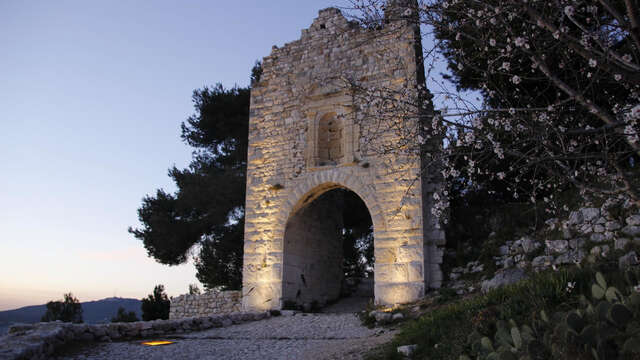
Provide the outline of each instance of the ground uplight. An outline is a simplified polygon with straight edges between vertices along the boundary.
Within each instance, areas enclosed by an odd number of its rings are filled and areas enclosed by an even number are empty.
[[[148,342],[143,342],[142,345],[149,346],[156,346],[169,345],[175,343],[171,341],[150,341]]]

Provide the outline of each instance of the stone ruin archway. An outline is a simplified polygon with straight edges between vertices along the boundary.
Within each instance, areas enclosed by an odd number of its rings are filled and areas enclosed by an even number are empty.
[[[346,285],[346,277],[350,269],[345,268],[345,251],[362,258],[364,254],[356,250],[358,240],[364,245],[373,247],[375,235],[352,239],[354,243],[350,243],[345,235],[347,230],[352,230],[355,224],[362,226],[359,230],[366,228],[375,230],[370,212],[366,204],[358,194],[337,183],[324,183],[306,193],[293,208],[285,227],[283,242],[283,263],[282,296],[284,307],[289,308],[317,309],[344,296],[354,295],[365,302],[373,297],[373,287],[366,286],[372,279],[363,279],[364,273],[354,271],[348,275],[357,277],[358,282],[362,281],[358,292]],[[366,234],[366,230],[358,235]],[[361,266],[356,269],[363,270]]]
[[[275,49],[263,61],[262,79],[252,87],[247,170],[247,197],[245,211],[245,237],[243,275],[243,309],[248,310],[280,309],[289,295],[283,288],[283,281],[288,280],[285,241],[286,223],[300,210],[327,191],[336,188],[345,188],[354,192],[364,201],[371,215],[374,231],[375,273],[375,301],[379,304],[392,304],[408,302],[421,297],[427,289],[440,287],[443,232],[431,214],[434,192],[440,188],[432,169],[426,169],[420,152],[379,153],[371,150],[381,141],[396,141],[394,131],[380,131],[377,119],[360,115],[358,110],[370,105],[355,97],[343,79],[352,79],[365,88],[403,86],[407,83],[416,93],[425,73],[420,62],[419,29],[405,19],[390,19],[379,29],[366,29],[346,20],[338,9],[330,8],[321,11],[309,29],[303,30],[301,39]],[[411,126],[420,127],[418,117],[397,119]],[[392,4],[412,4],[410,0],[392,0]],[[366,135],[377,131],[377,136],[372,139]]]

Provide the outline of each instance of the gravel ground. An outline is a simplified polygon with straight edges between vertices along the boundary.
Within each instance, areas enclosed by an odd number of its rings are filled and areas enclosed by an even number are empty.
[[[361,359],[364,352],[391,339],[394,332],[380,329],[371,329],[361,326],[359,319],[352,314],[298,314],[291,316],[280,316],[261,321],[230,326],[225,328],[217,328],[195,333],[170,336],[166,338],[177,342],[166,346],[150,347],[142,346],[139,341],[133,342],[118,342],[87,345],[70,349],[56,358],[57,360],[102,359],[323,359]]]

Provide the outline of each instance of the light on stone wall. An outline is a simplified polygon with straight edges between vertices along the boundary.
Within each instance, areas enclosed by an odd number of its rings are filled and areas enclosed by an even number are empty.
[[[396,304],[391,307],[387,307],[379,310],[379,311],[387,313],[393,312],[395,310],[399,308],[400,307]]]

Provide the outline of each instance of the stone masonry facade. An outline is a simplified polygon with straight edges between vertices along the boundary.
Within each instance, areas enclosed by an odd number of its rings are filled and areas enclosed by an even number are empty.
[[[418,138],[411,138],[404,151],[383,153],[377,150],[389,143],[402,143],[398,133],[381,127],[377,118],[368,115],[371,105],[355,95],[354,84],[361,89],[387,88],[417,99],[419,88],[424,85],[419,29],[411,19],[413,1],[390,1],[386,20],[375,28],[367,28],[346,19],[337,8],[322,9],[310,28],[302,30],[301,38],[280,48],[274,46],[271,54],[263,59],[263,77],[252,87],[249,138],[242,301],[244,311],[280,309],[286,301],[316,301],[322,304],[335,299],[339,294],[342,254],[341,243],[336,243],[341,221],[335,214],[339,213],[340,199],[328,195],[331,189],[345,189],[355,192],[367,205],[373,224],[375,256],[374,291],[376,304],[393,304],[410,302],[423,296],[427,289],[439,287],[442,281],[440,266],[445,235],[431,214],[433,195],[440,188],[437,178],[421,156]],[[398,115],[394,122],[409,127],[422,129],[420,118]]]
[[[210,316],[216,314],[227,314],[236,313],[241,311],[241,303],[242,293],[239,291],[214,291],[216,290],[201,294],[195,294],[191,295],[187,294],[172,298],[171,301],[169,319],[178,319],[202,317]]]

